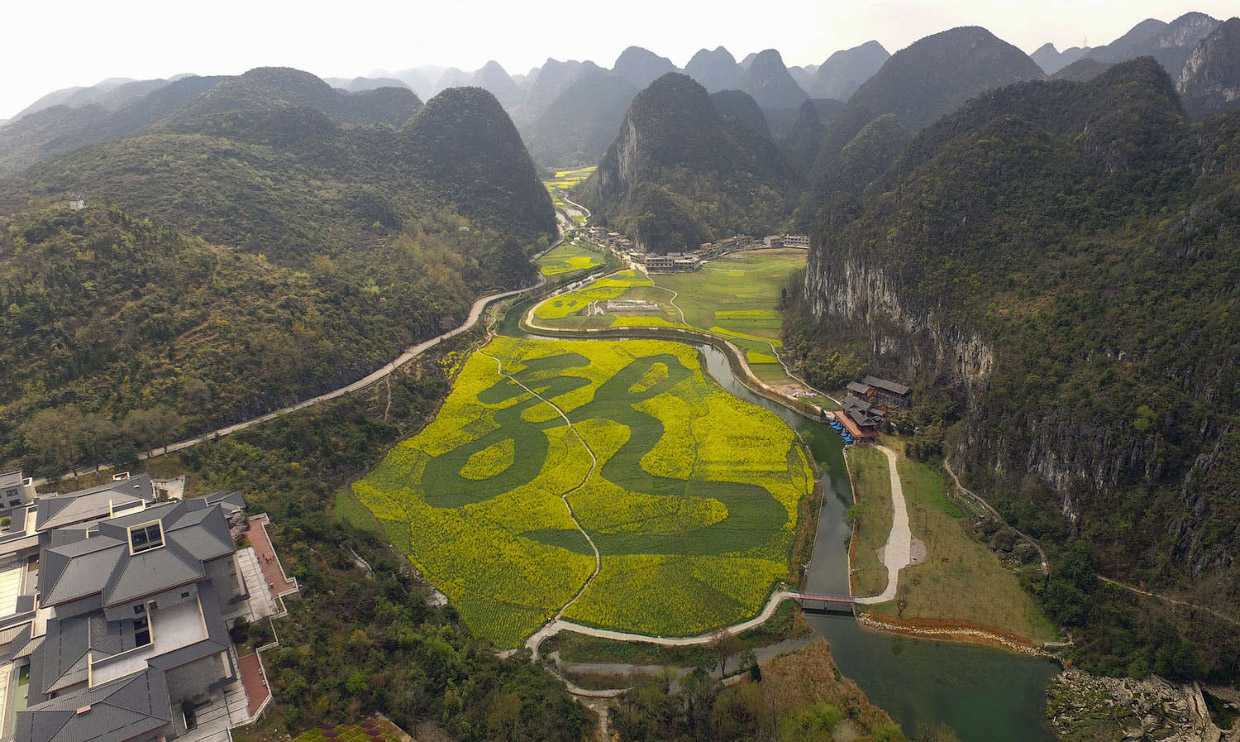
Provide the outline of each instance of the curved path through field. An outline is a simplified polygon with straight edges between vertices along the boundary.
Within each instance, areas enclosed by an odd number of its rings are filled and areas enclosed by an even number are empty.
[[[784,600],[796,599],[800,594],[782,589],[773,593],[760,613],[752,619],[707,633],[688,637],[671,637],[653,636],[596,628],[560,619],[550,622],[528,639],[524,645],[531,650],[536,660],[538,656],[538,647],[544,639],[564,631],[600,638],[619,641],[648,643],[663,646],[687,646],[707,644],[717,639],[721,633],[736,634],[766,623]]]
[[[567,496],[585,486],[598,467],[597,456],[566,414],[560,407],[513,376],[505,373],[500,359],[490,355],[479,349],[479,353],[496,361],[498,373],[530,394],[553,408],[581,443],[591,457],[591,467],[581,482],[560,495],[574,524],[590,545],[594,555],[595,564],[594,571],[584,583],[578,593],[558,610],[552,619],[552,623],[559,620],[567,609],[577,602],[597,576],[601,570],[601,555],[594,541],[579,521]]]
[[[900,570],[911,564],[912,548],[912,538],[909,522],[907,507],[898,470],[898,454],[885,446],[878,445],[877,449],[885,454],[888,460],[893,516],[891,529],[883,549],[882,560],[888,571],[887,585],[883,592],[874,596],[857,597],[856,602],[863,604],[874,604],[892,601],[896,595]]]

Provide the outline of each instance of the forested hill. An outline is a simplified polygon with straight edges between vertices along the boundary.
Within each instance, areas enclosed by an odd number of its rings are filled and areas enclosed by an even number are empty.
[[[1236,642],[1213,635],[1223,625],[1197,614],[1179,625],[1197,644],[1176,646],[1175,632],[1150,614],[1109,613],[1087,561],[1092,558],[1103,574],[1185,591],[1196,602],[1235,616],[1240,597],[1240,424],[1240,266],[1240,112],[1192,125],[1184,116],[1172,82],[1155,61],[1145,58],[1115,66],[1090,82],[1028,82],[985,94],[921,133],[887,174],[858,199],[837,194],[819,216],[804,292],[813,324],[801,327],[824,347],[850,336],[872,350],[872,367],[921,384],[923,400],[943,389],[954,402],[923,408],[915,449],[931,456],[950,424],[945,449],[967,483],[985,493],[1020,527],[1042,537],[1058,566],[1042,595],[1054,618],[1087,633],[1076,640],[1095,667],[1111,672],[1161,671],[1182,676],[1231,675]],[[1078,538],[1089,555],[1064,549]]]
[[[461,324],[475,296],[533,281],[530,253],[554,239],[552,204],[511,121],[488,92],[455,88],[439,95],[403,127],[338,124],[316,109],[287,107],[202,114],[192,120],[81,150],[0,185],[0,204],[29,204],[0,225],[0,463],[22,463],[32,471],[103,460],[159,441],[114,432],[132,416],[177,411],[182,419],[164,430],[168,437],[202,432],[284,406],[357,379],[380,367],[409,345]],[[77,451],[77,460],[61,460],[56,442],[44,447],[27,435],[42,412],[53,428],[87,420],[108,432],[106,443]],[[72,193],[81,193],[91,208],[72,213],[62,205]]]
[[[914,133],[955,110],[968,100],[987,91],[1017,82],[1045,77],[1038,65],[1020,50],[979,27],[960,27],[925,37],[887,59],[880,69],[853,94],[843,109],[825,129],[809,175],[813,189],[799,221],[806,227],[840,181],[852,184],[860,170],[883,173],[899,150],[888,146],[874,146],[874,129],[866,133],[866,141],[856,143],[850,156],[841,161],[844,149],[873,119],[889,114],[896,117],[881,130],[888,134],[896,133],[896,127]],[[867,152],[867,162],[859,169],[856,154],[861,151]]]
[[[595,174],[583,186],[582,198],[603,218],[629,235],[651,252],[672,252],[695,247],[701,242],[738,232],[763,235],[784,226],[802,186],[801,178],[770,139],[746,125],[720,115],[705,88],[685,75],[669,72],[633,98],[616,141],[612,144]]]
[[[79,212],[56,206],[0,219],[0,453],[0,465],[24,464],[28,471],[60,471],[84,462],[123,462],[137,451],[269,411],[352,381],[383,365],[410,343],[458,325],[466,315],[473,290],[467,278],[489,248],[475,234],[459,233],[448,222],[440,232],[394,238],[363,253],[319,257],[307,271],[283,268],[259,256],[204,242],[113,208],[91,207]]]
[[[233,112],[199,116],[186,123],[96,145],[32,170],[0,185],[0,202],[22,202],[26,199],[80,193],[90,201],[108,201],[140,215],[157,218],[188,234],[258,253],[287,265],[304,265],[318,255],[354,251],[409,230],[419,231],[419,220],[429,213],[453,212],[469,220],[460,226],[513,236],[528,245],[554,234],[554,212],[514,126],[492,96],[479,89],[451,89],[438,96],[403,127],[339,125],[312,108]]]

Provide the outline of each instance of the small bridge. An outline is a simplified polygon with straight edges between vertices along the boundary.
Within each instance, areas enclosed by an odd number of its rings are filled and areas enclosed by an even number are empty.
[[[834,612],[853,613],[853,606],[859,602],[857,596],[824,594],[796,593],[795,598],[803,610],[821,612]]]

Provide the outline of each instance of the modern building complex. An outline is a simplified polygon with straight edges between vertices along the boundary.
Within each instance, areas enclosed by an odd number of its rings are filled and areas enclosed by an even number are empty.
[[[31,496],[24,508],[14,510],[8,529],[0,534],[0,697],[5,713],[4,738],[25,742],[142,742],[173,739],[227,741],[229,728],[255,720],[270,698],[257,654],[239,658],[227,630],[236,619],[257,620],[281,612],[283,599],[297,593],[296,583],[282,574],[261,519],[245,517],[245,503],[239,494],[218,493],[187,500],[159,502],[149,476],[141,475],[65,495]],[[247,536],[253,545],[238,551],[236,543]]]

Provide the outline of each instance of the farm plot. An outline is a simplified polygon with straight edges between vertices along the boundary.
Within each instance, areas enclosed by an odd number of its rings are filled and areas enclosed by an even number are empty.
[[[500,646],[516,646],[589,584],[564,617],[605,628],[665,636],[696,634],[755,615],[775,582],[786,577],[800,500],[812,490],[812,473],[792,433],[777,416],[729,395],[703,375],[696,352],[684,344],[659,341],[534,341],[498,337],[466,362],[439,416],[418,435],[401,443],[353,490],[431,583],[446,593],[473,631]],[[594,554],[582,528],[601,552],[601,570],[593,582]]]
[[[571,242],[566,242],[548,252],[537,261],[542,274],[550,277],[585,270],[604,265],[606,259],[599,251],[590,249]]]

